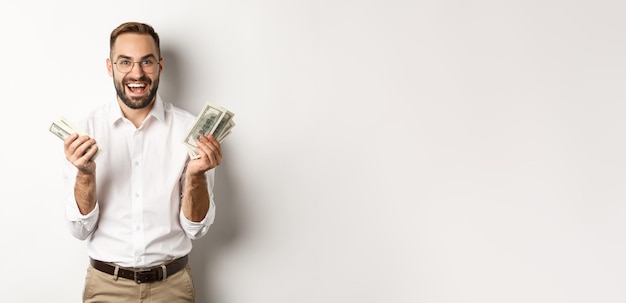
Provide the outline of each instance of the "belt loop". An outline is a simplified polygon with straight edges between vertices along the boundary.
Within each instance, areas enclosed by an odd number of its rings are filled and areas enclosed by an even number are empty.
[[[118,279],[119,267],[120,266],[116,264],[115,267],[113,275],[114,279],[114,281],[117,281]]]
[[[163,273],[163,280],[164,282],[167,278],[167,268],[165,264],[161,264],[161,266]]]

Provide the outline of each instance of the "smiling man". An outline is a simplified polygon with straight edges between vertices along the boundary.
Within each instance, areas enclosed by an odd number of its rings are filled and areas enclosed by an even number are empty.
[[[76,238],[87,241],[87,251],[90,258],[83,293],[83,302],[195,302],[194,288],[187,256],[192,248],[192,241],[206,234],[215,217],[215,207],[213,191],[215,168],[220,164],[222,157],[220,143],[213,137],[200,137],[196,151],[201,158],[190,159],[186,148],[182,143],[187,132],[195,122],[195,116],[162,100],[157,93],[164,60],[161,56],[159,36],[149,24],[129,22],[120,25],[110,34],[110,56],[106,61],[107,70],[113,80],[117,98],[95,109],[77,123],[88,135],[71,135],[63,142],[67,163],[64,169],[66,213],[71,232]],[[96,141],[102,148],[96,161],[90,160],[97,150]]]

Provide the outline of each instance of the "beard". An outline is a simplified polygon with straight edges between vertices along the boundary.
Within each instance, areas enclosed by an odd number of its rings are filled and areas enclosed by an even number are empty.
[[[138,79],[123,78],[121,82],[115,82],[114,86],[116,90],[117,95],[123,103],[127,106],[132,109],[141,109],[146,107],[150,105],[156,96],[159,84],[159,79],[157,78],[153,84],[152,80],[145,76]],[[148,84],[151,88],[148,94],[143,97],[130,97],[126,94],[125,89],[128,83],[138,81],[149,83]]]

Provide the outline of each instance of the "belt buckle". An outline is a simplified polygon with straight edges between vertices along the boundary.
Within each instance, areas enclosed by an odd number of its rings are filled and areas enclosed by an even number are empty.
[[[159,281],[163,279],[163,275],[161,271],[159,270],[160,268],[156,269],[150,269],[139,271],[134,271],[133,274],[133,280],[138,284],[156,281]]]
[[[134,271],[133,276],[133,280],[138,284],[140,284],[144,282],[148,282],[146,280],[142,281],[142,278],[145,279],[145,274],[150,272],[150,270],[144,270],[142,271]]]

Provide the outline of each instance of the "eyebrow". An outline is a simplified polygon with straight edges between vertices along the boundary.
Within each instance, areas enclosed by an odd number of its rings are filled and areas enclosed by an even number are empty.
[[[153,54],[149,54],[140,58],[139,61],[144,60],[150,58],[152,58],[157,59],[155,55]],[[129,56],[123,55],[118,55],[116,59],[116,60],[123,59],[127,59],[132,60],[133,58]]]

